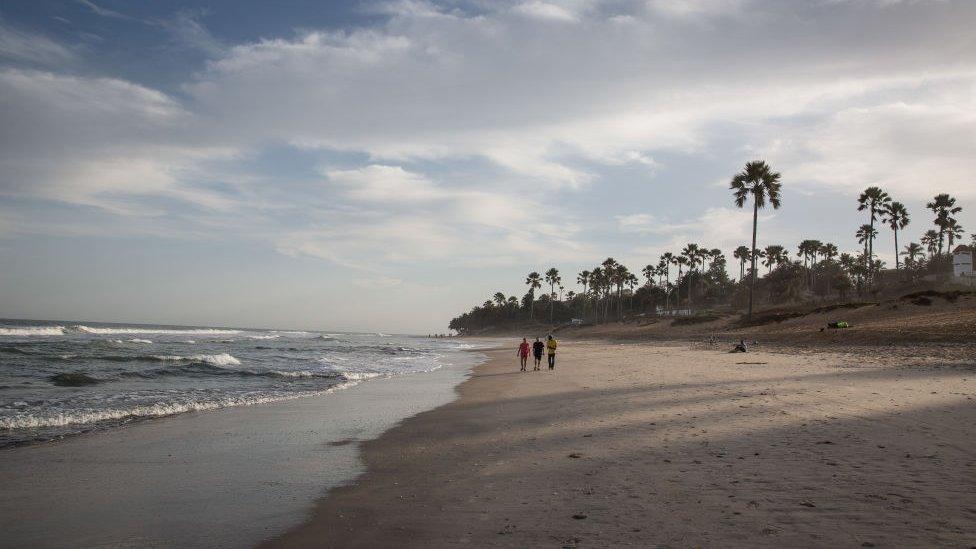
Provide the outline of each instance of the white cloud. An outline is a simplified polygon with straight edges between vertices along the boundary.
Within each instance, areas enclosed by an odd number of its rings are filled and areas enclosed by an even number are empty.
[[[577,21],[577,16],[565,8],[555,4],[533,0],[534,1],[523,2],[518,4],[514,7],[514,11],[535,18],[570,22]]]
[[[39,34],[25,32],[4,24],[0,23],[0,58],[7,58],[19,61],[24,61],[49,65],[63,64],[76,59],[76,54],[68,48]]]

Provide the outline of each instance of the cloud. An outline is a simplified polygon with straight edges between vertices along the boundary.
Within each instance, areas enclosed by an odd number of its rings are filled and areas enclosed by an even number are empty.
[[[577,16],[565,8],[555,4],[538,1],[521,2],[514,7],[515,12],[532,17],[547,20],[551,20],[571,22],[577,21]]]
[[[0,59],[5,58],[16,61],[22,61],[44,65],[60,65],[76,60],[77,56],[72,50],[42,35],[23,31],[0,22]]]
[[[76,0],[76,2],[84,6],[97,15],[107,18],[127,20],[135,20],[134,18],[114,10],[102,7],[89,0]]]
[[[590,230],[614,220],[621,231],[673,241],[691,239],[721,243],[741,238],[743,214],[694,201],[669,221],[658,212],[613,216],[624,208],[599,202],[602,194],[634,192],[615,178],[640,169],[662,193],[695,192],[719,176],[699,173],[699,164],[733,173],[744,157],[765,156],[798,188],[850,191],[869,183],[884,183],[899,193],[918,194],[917,181],[934,176],[945,189],[970,197],[964,174],[972,172],[974,58],[965,23],[976,11],[972,4],[934,4],[918,26],[918,5],[794,4],[756,0],[694,2],[513,2],[466,5],[413,1],[368,4],[381,22],[342,30],[309,30],[232,45],[213,40],[196,13],[186,12],[174,23],[184,41],[208,52],[209,61],[171,95],[121,78],[99,78],[54,71],[0,70],[3,120],[0,190],[5,196],[38,197],[123,213],[161,213],[186,208],[214,213],[238,211],[257,226],[252,230],[288,254],[313,256],[363,268],[373,259],[404,263],[438,259],[489,265],[545,258],[576,260],[608,244]],[[220,160],[247,160],[282,145],[300,150],[326,167],[300,198],[276,191],[283,183],[270,176],[260,186]],[[291,212],[288,219],[273,218],[275,208]],[[572,202],[599,206],[570,208]]]

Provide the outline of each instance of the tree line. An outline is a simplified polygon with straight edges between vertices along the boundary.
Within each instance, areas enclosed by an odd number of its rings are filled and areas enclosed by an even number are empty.
[[[759,211],[769,206],[776,210],[782,206],[780,174],[763,161],[750,162],[730,181],[733,203],[739,208],[752,207],[751,246],[740,245],[731,252],[739,264],[738,280],[729,278],[726,258],[722,250],[691,242],[679,251],[665,251],[656,262],[645,265],[638,274],[611,257],[591,268],[579,271],[574,279],[580,291],[565,289],[560,271],[553,266],[544,272],[530,271],[524,281],[528,291],[520,298],[497,292],[481,305],[451,320],[449,328],[460,333],[472,333],[486,329],[541,324],[555,325],[574,319],[595,323],[625,320],[628,316],[654,314],[690,314],[692,310],[727,305],[745,310],[746,316],[751,318],[758,296],[771,305],[814,299],[847,299],[852,294],[875,290],[887,265],[876,256],[874,246],[881,226],[890,229],[894,235],[895,271],[899,282],[915,283],[925,275],[944,276],[952,270],[951,250],[966,235],[955,216],[962,211],[955,198],[942,192],[925,205],[934,216],[932,227],[899,250],[898,237],[912,223],[908,208],[877,186],[868,187],[857,197],[857,211],[865,212],[868,220],[854,232],[861,249],[842,253],[835,244],[807,238],[797,245],[795,259],[786,247],[777,243],[757,248]],[[972,234],[972,243],[976,249],[976,234]]]

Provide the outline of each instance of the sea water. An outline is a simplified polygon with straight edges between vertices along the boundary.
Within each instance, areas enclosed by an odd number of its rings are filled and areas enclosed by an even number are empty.
[[[439,369],[447,358],[470,345],[453,340],[377,333],[350,333],[145,325],[124,325],[84,322],[49,322],[0,320],[0,447],[47,441],[94,430],[109,429],[140,421],[189,412],[265,403],[337,391],[373,378],[417,374]]]

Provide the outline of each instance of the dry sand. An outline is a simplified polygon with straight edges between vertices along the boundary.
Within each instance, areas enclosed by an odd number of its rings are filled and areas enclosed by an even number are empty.
[[[802,547],[973,547],[976,543],[976,370],[972,354],[963,359],[866,353],[760,352],[729,354],[720,349],[680,345],[565,342],[555,371],[519,373],[513,350],[495,351],[459,389],[459,400],[408,420],[362,448],[368,472],[354,485],[336,489],[320,501],[310,522],[267,545],[277,547],[433,547],[458,545],[528,547],[744,547],[767,546]]]

